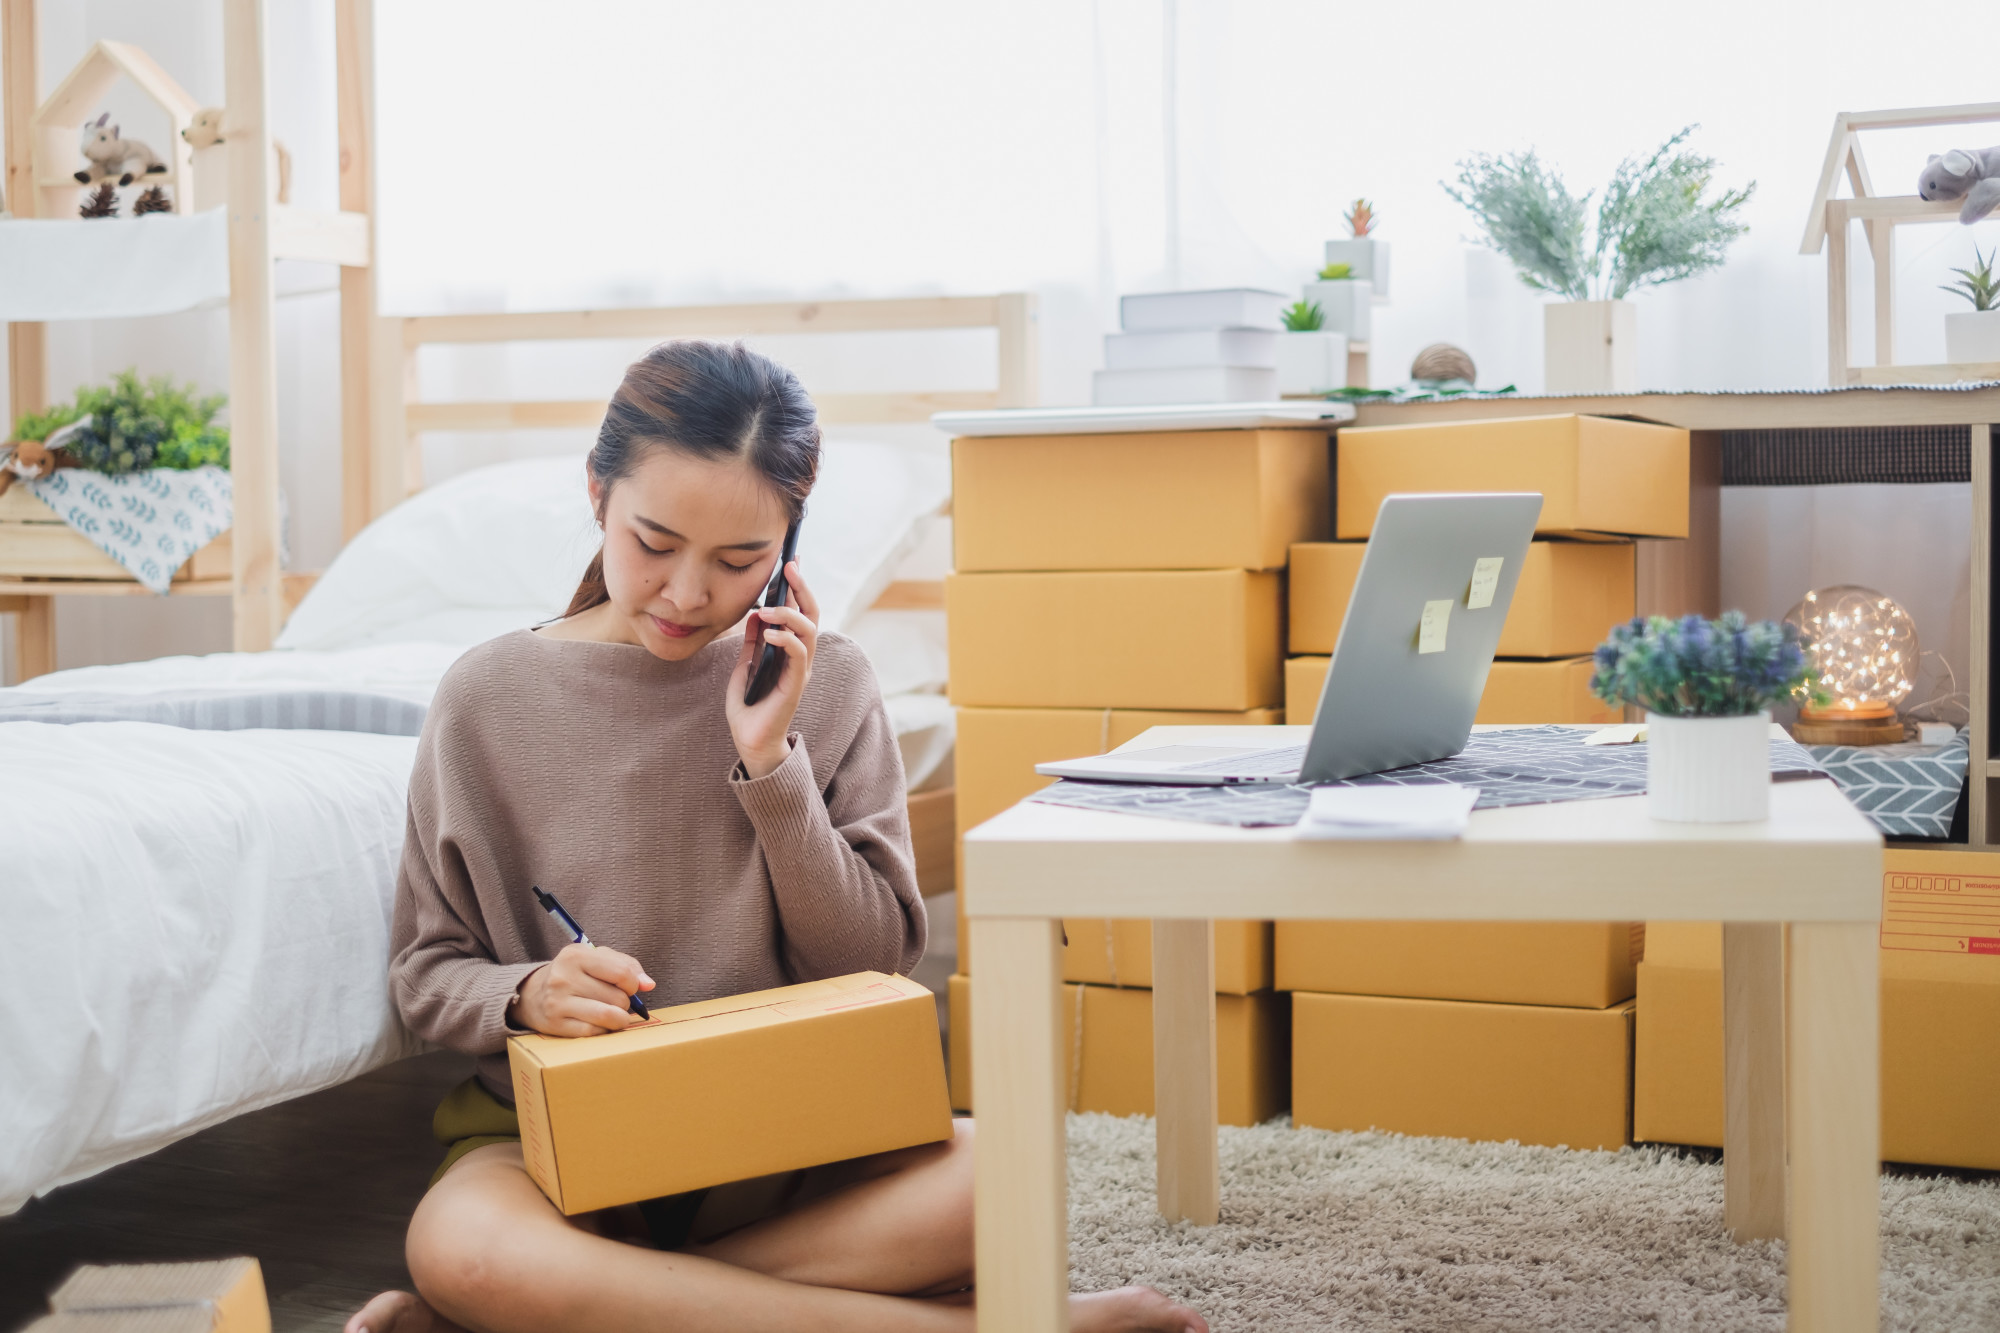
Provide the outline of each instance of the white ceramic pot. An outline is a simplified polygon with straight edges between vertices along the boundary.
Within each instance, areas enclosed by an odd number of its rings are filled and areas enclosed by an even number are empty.
[[[1755,715],[1728,717],[1675,717],[1648,713],[1646,741],[1650,814],[1656,819],[1680,822],[1750,822],[1768,819],[1770,780],[1770,715],[1761,711]]]
[[[1320,305],[1324,316],[1323,332],[1343,334],[1350,342],[1367,342],[1370,336],[1371,322],[1372,284],[1364,279],[1349,278],[1337,280],[1317,280],[1306,285],[1302,294],[1306,301]]]
[[[1545,305],[1545,392],[1553,394],[1625,393],[1639,390],[1636,307],[1630,300],[1558,302]]]
[[[1946,361],[1955,365],[2000,363],[2000,310],[1968,311],[1946,314]]]
[[[1375,303],[1386,303],[1389,292],[1389,242],[1372,238],[1328,240],[1324,246],[1324,262],[1328,264],[1344,263],[1350,266],[1349,278],[1370,281],[1372,298]]]
[[[1322,393],[1345,386],[1347,378],[1347,340],[1344,335],[1319,331],[1286,331],[1278,334],[1276,365],[1278,391],[1280,395],[1305,395]]]

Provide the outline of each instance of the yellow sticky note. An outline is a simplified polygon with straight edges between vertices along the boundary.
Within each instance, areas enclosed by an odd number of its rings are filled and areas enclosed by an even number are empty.
[[[1418,637],[1418,654],[1426,654],[1445,651],[1447,626],[1453,599],[1427,601],[1424,605]]]
[[[1504,557],[1485,557],[1476,560],[1467,598],[1468,609],[1483,609],[1491,606],[1497,587],[1498,580],[1504,563]]]

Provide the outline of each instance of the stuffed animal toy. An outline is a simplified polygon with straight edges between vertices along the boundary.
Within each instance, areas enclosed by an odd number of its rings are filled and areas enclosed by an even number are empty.
[[[1964,200],[1958,217],[1962,224],[1972,225],[2000,206],[2000,145],[1978,150],[1951,149],[1942,155],[1932,155],[1920,175],[1917,193],[1925,200]]]
[[[226,151],[223,146],[225,107],[210,107],[198,111],[188,127],[182,131],[182,137],[196,150],[195,177],[199,197],[195,203],[196,211],[226,204]],[[276,203],[289,204],[292,167],[291,155],[283,143],[272,139]]]
[[[58,468],[80,466],[80,462],[64,452],[64,445],[88,424],[91,418],[85,417],[53,433],[44,441],[17,441],[0,447],[11,450],[0,464],[0,495],[4,495],[17,477],[33,480],[49,476]]]
[[[88,169],[73,173],[78,183],[91,184],[108,179],[116,179],[120,186],[130,185],[138,176],[165,173],[167,168],[147,145],[137,140],[125,140],[120,137],[121,127],[109,125],[109,112],[88,123],[81,128],[81,152],[91,164]]]

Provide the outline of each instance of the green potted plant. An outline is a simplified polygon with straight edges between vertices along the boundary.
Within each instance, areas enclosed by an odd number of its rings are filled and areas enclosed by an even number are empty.
[[[1946,360],[1953,365],[2000,363],[2000,279],[1994,273],[1994,261],[2000,247],[1981,256],[1975,244],[1973,267],[1952,269],[1961,276],[1958,282],[1942,286],[1944,290],[1963,297],[1972,305],[1971,310],[1946,315]]]
[[[1326,330],[1323,310],[1318,304],[1301,299],[1282,313],[1283,331],[1278,335],[1276,368],[1278,391],[1281,396],[1301,396],[1322,395],[1346,384],[1347,339],[1344,335]]]
[[[1545,307],[1545,391],[1552,393],[1632,392],[1638,389],[1636,308],[1626,297],[1643,288],[1679,281],[1722,265],[1729,244],[1748,229],[1737,219],[1755,184],[1708,198],[1715,160],[1679,147],[1695,127],[1690,124],[1643,161],[1629,157],[1616,170],[1591,221],[1589,208],[1594,192],[1571,196],[1557,172],[1544,166],[1532,150],[1499,156],[1477,155],[1460,162],[1457,184],[1445,184],[1446,193],[1474,215],[1489,245],[1507,258],[1526,285],[1562,298]]]
[[[1653,818],[1678,822],[1749,822],[1769,817],[1769,704],[1810,692],[1811,671],[1795,625],[1750,621],[1738,610],[1711,622],[1699,616],[1637,618],[1616,628],[1596,650],[1592,691],[1609,704],[1645,708],[1649,803]]]
[[[1379,220],[1369,199],[1357,199],[1343,218],[1349,229],[1348,238],[1325,241],[1324,260],[1329,267],[1342,267],[1346,271],[1333,276],[1369,281],[1372,299],[1377,302],[1386,302],[1389,292],[1389,243],[1373,235]]]

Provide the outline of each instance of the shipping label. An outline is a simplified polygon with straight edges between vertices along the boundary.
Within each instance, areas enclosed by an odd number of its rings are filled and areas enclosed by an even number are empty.
[[[1885,873],[1881,948],[1897,950],[2000,955],[2000,877],[1894,871]]]

